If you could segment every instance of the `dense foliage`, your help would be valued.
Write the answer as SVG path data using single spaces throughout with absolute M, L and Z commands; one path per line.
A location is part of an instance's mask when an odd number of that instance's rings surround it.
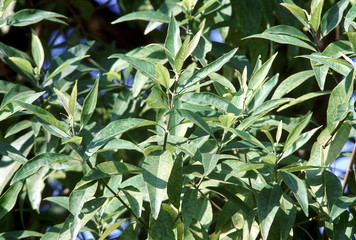
M 147 239 L 245 239 L 355 239 L 356 178 L 353 169 L 354 150 L 341 150 L 355 133 L 356 123 L 353 119 L 356 35 L 356 6 L 353 0 L 294 0 L 170 0 L 110 1 L 74 0 L 62 1 L 0 0 L 0 201 L 0 239 Z M 340 179 L 330 168 L 341 155 L 352 159 Z

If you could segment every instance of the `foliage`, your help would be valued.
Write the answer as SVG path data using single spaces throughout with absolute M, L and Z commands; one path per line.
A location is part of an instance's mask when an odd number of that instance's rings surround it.
M 354 63 L 356 44 L 356 6 L 352 0 L 333 1 L 315 0 L 310 1 L 182 0 L 118 1 L 122 16 L 116 17 L 102 6 L 88 0 L 55 2 L 45 1 L 28 5 L 30 1 L 0 0 L 0 24 L 4 41 L 0 42 L 1 73 L 0 88 L 0 170 L 0 239 L 40 238 L 45 239 L 76 239 L 79 233 L 89 230 L 95 239 L 277 239 L 355 239 L 356 178 L 351 164 L 341 186 L 340 179 L 328 168 L 338 157 L 349 137 L 354 135 L 356 125 L 353 119 Z M 114 23 L 104 35 L 93 27 L 103 19 Z M 19 38 L 19 34 L 29 43 L 18 46 L 7 39 Z M 213 34 L 219 34 L 220 42 L 212 41 Z M 120 234 L 112 235 L 119 228 Z

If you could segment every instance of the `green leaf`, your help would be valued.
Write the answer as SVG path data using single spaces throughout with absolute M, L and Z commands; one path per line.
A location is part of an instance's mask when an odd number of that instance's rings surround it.
M 89 182 L 105 178 L 113 177 L 111 176 L 115 175 L 136 174 L 142 173 L 140 168 L 130 164 L 117 161 L 107 161 L 97 165 L 87 173 L 84 175 L 81 182 L 77 184 L 77 187 L 81 187 Z
M 59 18 L 68 18 L 65 16 L 57 13 L 35 9 L 23 9 L 11 15 L 5 19 L 5 23 L 10 26 L 15 26 L 19 27 L 26 26 L 39 22 L 43 20 L 47 20 L 57 22 L 64 24 L 67 24 L 62 20 Z
M 122 119 L 114 121 L 110 123 L 104 128 L 96 134 L 96 135 L 88 145 L 85 152 L 84 158 L 85 160 L 92 156 L 95 152 L 109 141 L 113 139 L 117 136 L 123 134 L 123 133 L 132 129 L 144 126 L 153 125 L 157 124 L 155 122 L 142 119 L 132 118 L 128 118 L 130 119 Z
M 162 208 L 158 216 L 155 218 L 151 216 L 150 218 L 149 235 L 148 239 L 151 240 L 158 240 L 173 239 L 177 239 L 175 235 L 176 229 L 175 225 L 176 217 L 176 212 L 167 204 L 162 204 Z
M 34 31 L 32 29 L 32 35 L 31 48 L 33 57 L 37 67 L 37 71 L 36 74 L 39 75 L 43 65 L 45 56 L 44 57 L 44 52 L 43 47 L 41 41 Z
M 75 114 L 76 110 L 77 98 L 77 81 L 76 81 L 73 87 L 69 100 L 68 104 L 69 112 L 69 113 L 72 117 L 74 119 Z
M 248 83 L 248 88 L 252 90 L 256 90 L 257 89 L 262 85 L 266 78 L 274 60 L 278 53 L 276 53 L 264 63 L 251 77 Z
M 228 112 L 228 107 L 232 108 L 231 104 L 226 100 L 223 98 L 216 95 L 215 94 L 206 92 L 207 93 L 187 93 L 180 97 L 179 99 L 182 101 L 187 102 L 193 104 L 204 105 L 202 106 L 210 105 L 216 108 L 221 111 L 226 112 Z
M 216 82 L 233 91 L 236 92 L 236 90 L 234 86 L 231 82 L 231 81 L 226 78 L 223 76 L 217 73 L 211 73 L 210 75 L 209 73 L 209 78 L 215 82 Z
M 343 14 L 349 3 L 349 1 L 347 0 L 341 0 L 337 2 L 323 15 L 321 23 L 321 38 L 325 37 L 327 35 L 337 26 L 338 26 L 343 17 Z
M 62 162 L 66 161 L 75 160 L 76 159 L 71 156 L 63 155 L 64 154 L 52 153 L 44 153 L 36 156 L 25 163 L 22 167 L 22 168 L 17 171 L 12 180 L 11 183 L 12 184 L 19 181 L 24 179 L 32 175 L 38 171 L 41 167 L 57 162 Z
M 228 128 L 226 129 L 235 135 L 241 138 L 241 139 L 251 143 L 267 151 L 268 151 L 264 145 L 256 138 L 252 135 L 245 131 L 243 131 L 236 129 L 232 128 Z
M 350 67 L 351 67 L 347 62 L 347 61 L 326 56 L 319 54 L 313 53 L 315 54 L 309 55 L 302 55 L 297 57 L 300 57 L 307 58 L 314 61 L 318 62 L 327 66 L 331 68 L 340 74 L 344 76 L 348 75 L 350 71 Z
M 126 140 L 120 139 L 114 139 L 110 141 L 100 150 L 98 152 L 108 151 L 120 149 L 133 150 L 135 150 L 139 152 L 143 152 L 142 151 L 138 146 L 131 142 Z
M 31 127 L 33 123 L 32 121 L 28 120 L 22 120 L 24 121 L 20 121 L 13 125 L 6 133 L 5 138 L 6 138 L 15 134 L 21 131 Z M 0 148 L 1 150 L 1 146 Z
M 271 226 L 279 208 L 280 202 L 280 200 L 282 196 L 282 191 L 279 185 L 276 184 L 271 187 L 270 186 L 266 187 L 263 188 L 258 197 L 257 205 L 258 217 L 259 222 L 262 236 L 265 239 L 267 239 Z
M 160 12 L 156 11 L 137 11 L 139 12 L 135 12 L 127 14 L 119 18 L 112 22 L 112 24 L 114 24 L 127 21 L 132 21 L 141 20 L 159 22 L 164 23 L 168 23 L 170 20 L 170 18 L 166 15 Z
M 210 74 L 214 72 L 216 72 L 230 60 L 235 54 L 237 50 L 238 49 L 234 49 L 229 52 L 223 55 L 214 61 L 205 66 L 198 70 L 194 72 L 192 76 L 185 82 L 187 82 L 186 86 L 183 87 L 186 88 L 192 85 L 208 76 Z
M 69 138 L 69 135 L 65 132 L 67 132 L 65 128 L 60 121 L 59 121 L 49 112 L 37 106 L 29 104 L 22 102 L 17 102 L 15 103 L 38 117 L 43 120 L 42 124 L 47 126 L 52 129 L 51 133 L 57 136 L 64 138 Z
M 167 68 L 162 65 L 158 63 L 156 63 L 155 66 L 155 71 L 158 82 L 167 89 L 168 89 L 173 85 L 174 81 L 172 80 L 171 80 L 169 72 Z
M 356 7 L 354 3 L 351 8 L 349 10 L 345 17 L 344 26 L 344 28 L 346 32 L 350 32 L 351 29 L 349 29 L 350 25 L 352 25 L 354 22 L 355 17 L 356 19 Z
M 103 240 L 111 233 L 115 230 L 119 228 L 123 223 L 127 221 L 127 219 L 123 218 L 125 219 L 123 219 L 112 224 L 103 232 L 98 240 Z
M 347 122 L 344 122 L 340 127 L 334 136 L 332 140 L 327 149 L 327 155 L 325 161 L 325 166 L 328 166 L 337 159 L 342 149 L 346 143 L 346 142 L 349 138 L 351 129 L 351 125 Z
M 275 99 L 266 101 L 260 106 L 256 108 L 251 116 L 245 119 L 238 125 L 237 129 L 242 131 L 249 127 L 250 126 L 256 121 L 260 119 L 260 118 L 281 105 L 292 100 L 294 100 L 290 98 L 284 98 L 280 99 Z
M 342 196 L 338 198 L 332 207 L 330 214 L 330 217 L 333 222 L 336 218 L 337 218 L 351 206 L 356 204 L 356 197 Z
M 355 221 L 353 216 L 354 215 L 348 212 L 344 212 L 340 217 L 338 220 L 333 223 L 332 228 L 333 239 L 351 239 L 355 237 L 354 231 L 355 227 Z
M 335 87 L 331 93 L 329 100 L 327 111 L 327 126 L 330 131 L 337 123 L 345 118 L 349 110 L 350 109 L 346 109 L 346 111 L 340 111 L 340 106 L 344 105 L 348 105 L 353 91 L 353 84 L 355 77 L 355 69 L 349 73 L 347 77 L 343 80 Z
M 167 185 L 167 194 L 169 198 L 170 201 L 175 208 L 178 209 L 180 208 L 180 201 L 182 189 L 183 182 L 182 163 L 182 159 L 181 155 L 178 155 L 174 161 L 173 167 L 170 174 Z
M 314 92 L 308 93 L 304 95 L 301 96 L 285 105 L 281 106 L 277 111 L 278 112 L 300 103 L 316 97 L 317 97 L 329 94 L 332 92 L 328 91 L 324 91 L 322 92 Z
M 289 10 L 303 25 L 305 27 L 308 29 L 309 29 L 309 25 L 307 17 L 304 9 L 301 8 L 295 4 L 289 3 L 282 3 L 279 5 L 281 5 Z
M 308 195 L 306 186 L 304 182 L 296 176 L 295 175 L 288 172 L 281 171 L 280 173 L 283 179 L 283 180 L 288 187 L 293 193 L 302 209 L 306 216 L 308 216 Z
M 193 112 L 188 110 L 182 109 L 176 110 L 178 109 L 174 110 L 183 117 L 184 117 L 191 121 L 207 133 L 211 136 L 214 137 L 214 135 L 211 129 L 208 124 L 204 121 L 202 117 L 196 113 Z
M 278 99 L 282 97 L 291 91 L 296 88 L 308 79 L 314 75 L 314 72 L 310 70 L 306 70 L 306 71 L 299 72 L 290 76 L 283 81 L 283 82 L 279 84 L 272 97 L 272 99 Z
M 316 5 L 315 7 L 311 9 L 310 21 L 310 25 L 312 29 L 314 32 L 318 32 L 320 24 L 321 19 L 322 9 L 324 4 L 324 0 L 316 0 L 312 1 L 316 3 Z
M 17 182 L 8 189 L 0 198 L 0 219 L 2 219 L 6 214 L 10 212 L 15 205 L 18 195 L 22 188 L 23 184 L 22 182 Z
M 303 130 L 308 124 L 312 116 L 312 113 L 308 113 L 308 114 L 302 117 L 302 119 L 293 129 L 289 134 L 286 141 L 285 142 L 283 150 L 284 151 L 290 146 L 299 138 L 301 133 Z
M 167 34 L 165 41 L 164 46 L 167 52 L 167 56 L 170 63 L 173 68 L 174 64 L 175 58 L 182 45 L 179 26 L 172 13 L 168 27 Z
M 0 143 L 0 154 L 4 156 L 7 156 L 13 160 L 18 162 L 24 164 L 28 161 L 26 157 L 19 151 L 15 148 L 9 144 L 1 142 Z
M 181 209 L 183 221 L 185 227 L 189 227 L 192 221 L 195 211 L 198 206 L 197 207 L 198 199 L 198 190 L 196 189 L 188 189 L 184 194 L 184 196 L 182 202 L 182 211 Z
M 187 59 L 194 51 L 198 45 L 199 42 L 201 38 L 203 31 L 204 25 L 203 23 L 200 29 L 195 35 L 189 43 L 187 48 L 185 57 L 183 58 Z
M 246 203 L 239 198 L 239 197 L 220 186 L 221 187 L 206 187 L 209 189 L 222 195 L 227 198 L 227 200 L 231 201 L 238 209 L 238 210 L 242 210 L 244 213 L 248 214 L 251 210 Z
M 18 72 L 25 77 L 29 79 L 34 86 L 37 86 L 37 81 L 34 75 L 34 71 L 32 66 L 30 62 L 26 59 L 25 58 L 13 57 L 9 57 L 8 59 L 10 67 L 11 67 L 17 72 Z
M 89 55 L 85 55 L 83 56 L 74 57 L 69 59 L 68 59 L 65 61 L 54 70 L 46 77 L 46 81 L 47 81 L 53 78 L 72 65 L 76 64 L 75 63 L 80 61 L 85 58 L 89 57 Z
M 155 75 L 155 69 L 154 64 L 150 63 L 150 62 L 133 57 L 128 56 L 123 54 L 114 54 L 109 57 L 110 58 L 119 58 L 127 62 L 144 75 L 149 78 L 158 82 Z
M 0 239 L 21 239 L 33 237 L 42 237 L 43 235 L 43 234 L 38 232 L 26 230 L 19 230 L 17 231 L 12 231 L 0 233 Z
M 27 192 L 32 209 L 36 210 L 37 213 L 40 213 L 40 206 L 42 198 L 42 192 L 45 186 L 44 179 L 44 178 L 48 171 L 48 168 L 40 168 L 37 172 L 30 176 L 26 178 L 26 186 Z
M 166 111 L 169 107 L 167 97 L 160 87 L 154 86 L 151 90 L 151 92 L 149 96 L 147 97 L 146 102 L 149 107 L 156 109 L 166 109 Z
M 70 112 L 68 103 L 69 101 L 68 102 L 68 97 L 62 93 L 62 92 L 55 88 L 53 88 L 54 91 L 59 98 L 63 106 L 63 107 L 67 113 L 68 115 L 69 116 L 70 116 Z
M 99 77 L 97 76 L 96 80 L 93 87 L 90 91 L 88 95 L 86 97 L 83 104 L 83 109 L 81 115 L 81 126 L 82 126 L 86 125 L 89 121 L 91 117 L 95 110 L 97 102 L 99 85 Z
M 249 171 L 254 170 L 265 168 L 267 167 L 267 165 L 263 163 L 246 163 L 234 160 L 226 160 L 221 163 L 217 165 L 216 170 L 217 168 L 216 172 L 224 176 L 225 181 L 232 177 L 241 172 L 245 172 Z
M 142 166 L 142 173 L 144 180 L 146 184 L 149 195 L 152 214 L 154 219 L 157 219 L 160 212 L 162 202 L 167 194 L 167 184 L 171 170 L 173 166 L 173 160 L 171 154 L 168 150 L 163 151 L 155 151 L 150 153 L 145 159 Z
M 300 149 L 304 144 L 308 142 L 310 138 L 314 135 L 317 130 L 323 126 L 321 126 L 316 128 L 315 128 L 307 132 L 306 132 L 299 136 L 299 138 L 292 144 L 287 148 L 286 149 L 280 159 L 280 160 L 290 155 L 295 152 L 295 151 Z
M 186 58 L 186 55 L 188 46 L 190 39 L 189 35 L 184 41 L 179 50 L 175 58 L 174 65 L 176 72 L 180 73 L 182 69 L 184 62 Z
M 280 209 L 278 213 L 277 218 L 279 218 L 281 239 L 286 240 L 289 238 L 290 232 L 294 226 L 297 210 L 295 206 L 295 202 L 287 195 L 283 193 L 280 204 Z
M 137 188 L 130 186 L 123 189 L 122 190 L 129 203 L 129 205 L 131 209 L 135 214 L 136 216 L 141 217 L 141 213 L 143 208 L 143 200 L 142 193 Z
M 296 37 L 283 34 L 270 33 L 266 33 L 266 30 L 265 32 L 260 34 L 256 34 L 249 36 L 243 39 L 254 38 L 260 38 L 270 40 L 279 43 L 284 44 L 288 44 L 293 45 L 299 47 L 305 48 L 314 51 L 316 51 L 314 47 L 311 45 L 303 41 Z
M 329 69 L 329 67 L 324 65 L 322 65 L 314 61 L 311 61 L 311 65 L 313 69 L 315 77 L 317 81 L 318 85 L 321 90 L 324 90 L 324 87 L 326 79 Z
M 58 205 L 68 210 L 69 210 L 69 197 L 65 196 L 66 197 L 62 196 L 58 196 L 54 197 L 48 197 L 43 200 L 48 201 L 49 201 Z

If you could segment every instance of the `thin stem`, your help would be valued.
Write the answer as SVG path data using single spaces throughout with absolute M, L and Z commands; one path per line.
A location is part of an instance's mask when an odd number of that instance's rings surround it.
M 350 159 L 350 161 L 342 184 L 342 191 L 344 192 L 349 176 L 350 172 L 352 171 L 352 167 L 354 163 L 356 148 L 356 143 L 355 141 L 354 145 Z
M 171 118 L 171 117 L 170 113 L 167 117 L 167 125 L 165 131 L 163 146 L 163 150 L 166 150 L 167 141 L 169 132 L 169 126 Z

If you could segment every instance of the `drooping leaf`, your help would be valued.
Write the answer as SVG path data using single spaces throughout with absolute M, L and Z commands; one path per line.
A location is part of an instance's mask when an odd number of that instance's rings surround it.
M 127 221 L 127 219 L 123 218 L 125 219 L 121 219 L 121 220 L 116 222 L 112 224 L 103 232 L 98 240 L 103 240 L 110 234 L 115 230 L 119 228 L 121 225 Z
M 170 20 L 170 18 L 166 15 L 160 12 L 156 11 L 137 11 L 139 12 L 135 12 L 127 14 L 119 18 L 112 22 L 112 24 L 114 24 L 127 21 L 139 20 L 152 21 L 164 23 L 168 23 Z
M 308 203 L 309 205 L 308 199 L 308 195 L 306 186 L 304 182 L 296 176 L 295 175 L 288 172 L 281 171 L 280 173 L 283 179 L 283 180 L 288 187 L 293 193 L 302 209 L 306 216 L 308 216 Z
M 287 195 L 283 193 L 280 204 L 280 209 L 277 215 L 278 220 L 279 218 L 281 239 L 283 240 L 287 240 L 289 238 L 290 232 L 294 225 L 297 211 L 296 208 L 294 201 Z
M 198 190 L 196 189 L 188 189 L 184 194 L 184 196 L 182 202 L 182 215 L 184 226 L 189 227 L 192 221 L 193 216 L 197 206 L 198 200 Z
M 8 189 L 0 198 L 0 219 L 2 219 L 6 214 L 10 212 L 15 205 L 17 197 L 22 188 L 23 184 L 22 182 L 17 182 Z
M 136 216 L 141 217 L 141 213 L 143 208 L 143 198 L 141 192 L 137 188 L 130 186 L 128 187 L 127 187 L 122 190 L 125 196 L 129 203 L 129 205 L 132 210 L 135 214 Z
M 175 239 L 177 239 L 175 235 L 176 229 L 175 227 L 176 213 L 168 204 L 162 204 L 162 208 L 158 216 L 155 218 L 151 216 L 150 218 L 149 235 L 148 239 L 151 240 Z
M 4 156 L 7 156 L 13 160 L 18 162 L 24 164 L 28 161 L 26 157 L 19 151 L 15 148 L 9 144 L 1 142 L 0 143 L 0 154 Z
M 356 204 L 356 197 L 342 196 L 338 198 L 332 207 L 330 214 L 330 216 L 333 222 L 336 218 L 337 218 L 351 206 Z
M 309 59 L 325 65 L 331 68 L 341 75 L 346 76 L 349 74 L 351 66 L 344 60 L 330 57 L 315 53 L 316 54 L 308 55 L 302 55 L 297 57 L 309 58 L 307 59 Z
M 155 124 L 155 122 L 142 119 L 130 118 L 128 119 L 122 119 L 114 121 L 110 123 L 104 128 L 96 134 L 96 135 L 91 141 L 88 145 L 86 149 L 84 159 L 87 159 L 92 155 L 107 142 L 113 139 L 117 136 L 123 134 L 123 133 L 132 129 L 144 126 L 153 125 Z
M 11 183 L 12 184 L 28 177 L 35 173 L 42 167 L 49 164 L 56 162 L 61 162 L 66 161 L 75 160 L 75 158 L 71 156 L 66 155 L 57 153 L 43 153 L 45 154 L 40 154 L 31 159 L 24 164 L 21 169 L 17 171 L 12 180 Z
M 171 170 L 173 166 L 173 160 L 171 154 L 168 150 L 163 151 L 155 151 L 150 153 L 145 159 L 142 166 L 142 173 L 144 180 L 146 184 L 149 195 L 152 214 L 154 219 L 157 219 L 160 212 L 162 202 L 167 194 L 167 184 Z
M 37 172 L 30 176 L 26 178 L 26 187 L 29 199 L 32 209 L 36 210 L 38 214 L 40 211 L 40 206 L 42 198 L 42 192 L 45 186 L 44 178 L 48 171 L 48 168 L 40 168 Z
M 182 163 L 182 159 L 181 155 L 177 155 L 179 156 L 175 159 L 167 185 L 167 194 L 170 201 L 173 204 L 174 208 L 175 206 L 178 210 L 180 206 L 180 200 L 182 189 L 183 182 Z
M 276 216 L 280 203 L 280 199 L 282 196 L 282 191 L 279 185 L 275 184 L 271 187 L 267 187 L 263 188 L 258 197 L 257 204 L 258 218 L 261 230 L 262 237 L 267 240 L 268 235 L 274 219 Z
M 59 18 L 68 18 L 65 16 L 57 13 L 36 9 L 23 9 L 11 15 L 4 20 L 1 20 L 7 24 L 7 25 L 11 26 L 15 26 L 19 27 L 26 26 L 39 22 L 43 20 L 47 20 L 57 22 L 64 24 L 66 23 L 61 19 Z

